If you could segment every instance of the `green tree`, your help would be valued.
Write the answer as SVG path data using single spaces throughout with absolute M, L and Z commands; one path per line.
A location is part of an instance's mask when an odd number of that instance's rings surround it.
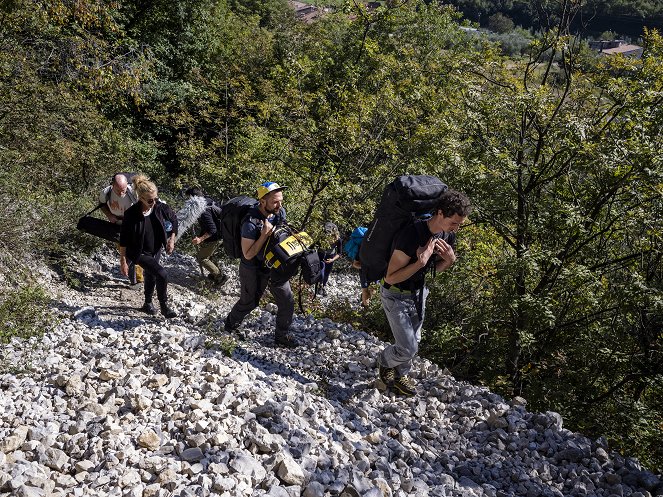
M 467 163 L 456 181 L 467 186 L 477 205 L 475 232 L 491 241 L 482 245 L 473 237 L 470 243 L 479 250 L 468 267 L 445 275 L 445 286 L 466 278 L 448 305 L 463 317 L 461 321 L 443 311 L 431 319 L 453 323 L 436 332 L 440 342 L 453 335 L 456 356 L 441 354 L 465 370 L 513 393 L 520 393 L 534 401 L 535 407 L 559 409 L 579 426 L 600 434 L 602 428 L 620 419 L 622 433 L 635 433 L 642 424 L 637 416 L 623 419 L 624 404 L 634 412 L 643 404 L 652 412 L 640 443 L 647 439 L 647 449 L 639 453 L 651 462 L 661 457 L 656 431 L 663 414 L 655 398 L 661 390 L 663 368 L 660 333 L 655 332 L 661 304 L 661 273 L 655 268 L 661 253 L 660 224 L 651 214 L 660 212 L 662 166 L 659 151 L 661 136 L 660 88 L 663 84 L 660 68 L 661 40 L 657 32 L 647 34 L 644 59 L 606 58 L 596 62 L 588 72 L 584 53 L 568 31 L 571 10 L 564 23 L 532 45 L 530 60 L 522 65 L 500 60 L 489 53 L 481 65 L 467 69 L 478 76 L 467 83 L 465 107 L 460 108 L 458 118 L 466 121 L 458 153 Z M 596 414 L 589 423 L 584 416 L 588 410 Z M 600 412 L 612 414 L 609 420 L 601 421 Z M 505 360 L 502 368 L 494 362 L 499 355 Z
M 488 28 L 492 31 L 499 33 L 505 33 L 509 32 L 513 30 L 515 26 L 513 20 L 507 16 L 503 14 L 498 12 L 490 16 L 488 20 Z

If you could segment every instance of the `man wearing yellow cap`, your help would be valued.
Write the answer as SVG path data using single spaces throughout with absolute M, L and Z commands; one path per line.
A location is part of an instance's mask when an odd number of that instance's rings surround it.
M 250 209 L 241 226 L 241 239 L 242 255 L 239 269 L 240 287 L 240 296 L 225 320 L 225 331 L 230 332 L 236 331 L 245 316 L 258 306 L 260 300 L 268 284 L 278 309 L 276 319 L 275 340 L 277 345 L 295 348 L 298 344 L 288 331 L 293 319 L 294 309 L 294 300 L 288 277 L 269 270 L 264 263 L 264 248 L 272 233 L 274 227 L 286 220 L 286 214 L 283 206 L 283 188 L 274 182 L 265 182 L 257 188 L 258 206 Z

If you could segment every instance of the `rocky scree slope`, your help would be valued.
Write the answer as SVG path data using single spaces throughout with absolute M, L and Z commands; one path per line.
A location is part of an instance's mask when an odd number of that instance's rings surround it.
M 277 497 L 364 496 L 620 496 L 643 497 L 663 494 L 661 478 L 641 468 L 637 461 L 610 452 L 603 439 L 592 440 L 564 429 L 558 413 L 528 413 L 523 399 L 506 400 L 486 389 L 459 382 L 426 360 L 417 360 L 414 368 L 421 395 L 404 399 L 383 391 L 375 378 L 375 357 L 384 345 L 375 338 L 350 326 L 296 315 L 292 330 L 303 345 L 293 350 L 275 348 L 272 343 L 273 305 L 255 311 L 242 328 L 248 339 L 240 342 L 220 331 L 220 323 L 237 296 L 236 267 L 225 268 L 232 276 L 224 289 L 201 292 L 194 261 L 190 257 L 174 255 L 167 259 L 172 303 L 181 316 L 169 321 L 136 312 L 142 301 L 140 289 L 128 287 L 116 274 L 114 253 L 101 251 L 92 258 L 74 261 L 84 288 L 78 292 L 63 286 L 56 275 L 45 273 L 56 294 L 61 321 L 38 340 L 16 341 L 0 348 L 4 366 L 21 373 L 0 372 L 0 496 L 207 496 L 267 495 Z M 329 295 L 356 293 L 357 284 L 353 275 L 333 275 Z

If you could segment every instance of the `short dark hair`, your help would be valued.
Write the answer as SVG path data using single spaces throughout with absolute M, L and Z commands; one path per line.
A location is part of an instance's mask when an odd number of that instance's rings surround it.
M 456 214 L 466 218 L 472 211 L 472 206 L 470 200 L 465 194 L 449 188 L 440 196 L 435 212 L 442 211 L 444 217 L 450 217 Z
M 196 187 L 190 187 L 185 190 L 185 195 L 192 196 L 204 196 L 204 192 L 200 188 Z

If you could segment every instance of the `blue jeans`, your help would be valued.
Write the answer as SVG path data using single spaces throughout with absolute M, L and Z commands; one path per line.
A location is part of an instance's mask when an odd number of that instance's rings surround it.
M 322 281 L 321 279 L 322 286 L 326 286 L 328 280 L 332 270 L 334 264 L 332 261 L 331 263 L 327 263 L 323 261 L 321 261 L 322 265 Z
M 382 305 L 389 323 L 395 342 L 385 347 L 379 357 L 379 363 L 384 367 L 396 369 L 397 376 L 405 376 L 410 371 L 413 359 L 418 351 L 425 310 L 425 304 L 429 289 L 424 288 L 414 293 L 407 294 L 390 290 L 380 286 L 380 292 Z M 417 301 L 420 297 L 418 292 L 424 292 L 421 301 L 421 312 L 417 312 Z

